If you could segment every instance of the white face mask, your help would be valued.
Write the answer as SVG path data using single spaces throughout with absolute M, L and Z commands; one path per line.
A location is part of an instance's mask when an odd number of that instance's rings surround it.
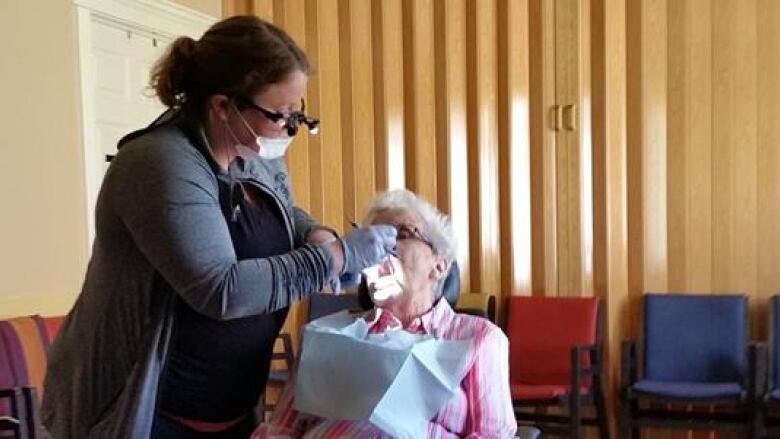
M 293 139 L 292 137 L 286 136 L 278 138 L 271 138 L 260 136 L 258 136 L 256 142 L 260 147 L 258 155 L 261 157 L 268 159 L 273 159 L 283 157 L 287 150 Z
M 271 138 L 258 135 L 255 132 L 235 106 L 235 103 L 232 104 L 237 113 L 248 130 L 255 138 L 255 145 L 246 145 L 239 143 L 236 147 L 237 151 L 243 158 L 248 159 L 257 156 L 267 159 L 276 159 L 284 156 L 293 138 L 286 135 L 278 138 Z M 228 125 L 227 126 L 236 142 L 238 142 L 237 137 L 233 134 Z

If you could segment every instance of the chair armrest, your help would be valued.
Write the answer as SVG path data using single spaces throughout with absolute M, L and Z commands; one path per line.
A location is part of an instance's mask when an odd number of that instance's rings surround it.
M 576 370 L 582 375 L 580 376 L 589 375 L 594 376 L 601 375 L 601 358 L 602 352 L 601 347 L 595 344 L 578 344 L 571 347 L 571 359 L 572 371 Z M 583 354 L 589 354 L 591 364 L 590 367 L 582 367 L 581 362 L 576 359 L 581 359 Z
M 592 344 L 578 344 L 573 346 L 570 351 L 570 366 L 571 370 L 570 383 L 572 395 L 579 395 L 583 380 L 587 375 L 593 378 L 592 388 L 600 387 L 601 367 L 601 350 L 599 346 Z M 582 367 L 582 356 L 587 353 L 590 354 L 591 363 L 589 367 Z
M 630 385 L 637 381 L 638 377 L 637 368 L 637 362 L 636 343 L 632 340 L 624 340 L 621 344 L 621 365 L 620 384 L 621 392 L 627 391 Z
M 2 431 L 15 427 L 19 426 L 21 423 L 18 419 L 8 416 L 0 416 L 0 431 Z

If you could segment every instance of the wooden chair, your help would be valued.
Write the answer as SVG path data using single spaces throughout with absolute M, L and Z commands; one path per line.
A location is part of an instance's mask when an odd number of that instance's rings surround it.
M 519 424 L 532 423 L 546 433 L 565 434 L 573 438 L 582 438 L 583 426 L 597 426 L 601 439 L 608 439 L 609 434 L 602 382 L 602 331 L 600 301 L 596 298 L 523 297 L 514 296 L 508 299 L 507 333 L 510 350 L 510 382 L 515 414 Z M 563 414 L 539 413 L 541 408 L 558 408 Z M 586 411 L 593 411 L 592 415 L 586 416 Z
M 760 345 L 748 346 L 748 298 L 743 295 L 714 295 L 646 294 L 643 298 L 641 342 L 639 349 L 634 341 L 623 342 L 622 354 L 620 438 L 639 437 L 639 429 L 646 427 L 710 430 L 739 431 L 744 437 L 757 438 L 761 432 L 757 429 L 759 384 L 763 382 L 766 372 L 759 358 Z

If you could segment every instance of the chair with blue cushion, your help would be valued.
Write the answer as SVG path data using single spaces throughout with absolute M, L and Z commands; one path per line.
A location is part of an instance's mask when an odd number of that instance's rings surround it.
M 738 431 L 745 437 L 759 437 L 758 396 L 765 369 L 757 358 L 759 347 L 748 344 L 748 301 L 745 295 L 713 295 L 647 294 L 643 298 L 641 341 L 638 349 L 633 341 L 623 342 L 622 350 L 620 438 L 637 437 L 641 427 Z
M 768 367 L 767 382 L 764 387 L 764 394 L 762 399 L 761 424 L 764 426 L 767 437 L 780 437 L 780 295 L 776 295 L 771 298 L 769 306 L 769 349 L 768 358 L 769 362 Z

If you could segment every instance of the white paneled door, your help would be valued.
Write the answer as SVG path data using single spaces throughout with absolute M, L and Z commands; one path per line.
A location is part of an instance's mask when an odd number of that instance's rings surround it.
M 150 73 L 154 64 L 178 35 L 188 35 L 197 39 L 217 19 L 190 10 L 170 2 L 146 0 L 123 1 L 113 0 L 74 0 L 77 10 L 82 106 L 82 122 L 84 142 L 85 178 L 89 247 L 94 236 L 94 208 L 102 181 L 108 166 L 107 158 L 116 154 L 118 141 L 126 134 L 146 126 L 165 110 L 149 87 Z
M 164 109 L 149 88 L 149 78 L 151 67 L 170 42 L 170 39 L 122 27 L 118 24 L 97 20 L 92 23 L 93 44 L 91 53 L 94 78 L 92 94 L 94 98 L 94 109 L 92 125 L 95 141 L 105 160 L 105 156 L 113 156 L 116 152 L 116 145 L 120 138 L 130 132 L 146 126 L 160 114 Z

